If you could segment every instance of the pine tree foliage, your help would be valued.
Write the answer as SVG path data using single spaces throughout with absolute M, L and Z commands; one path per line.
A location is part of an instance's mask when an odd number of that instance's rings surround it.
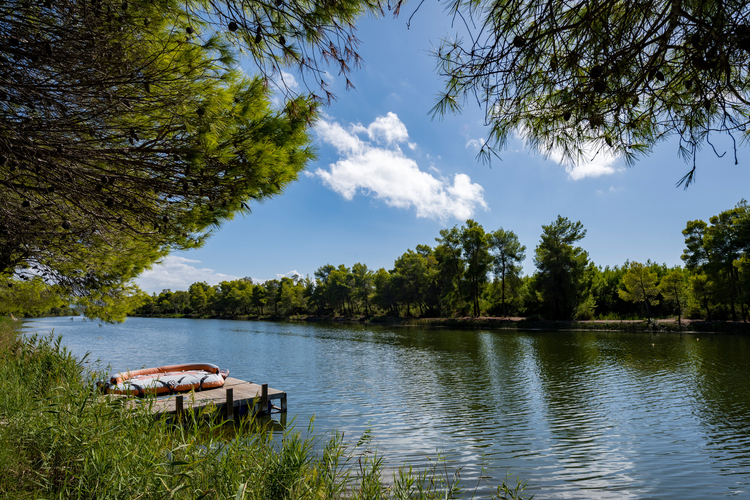
M 435 54 L 446 86 L 433 111 L 438 115 L 461 110 L 467 99 L 476 100 L 483 109 L 491 132 L 479 155 L 485 159 L 502 148 L 515 133 L 521 133 L 532 148 L 546 154 L 557 150 L 572 164 L 601 152 L 620 155 L 630 164 L 667 136 L 678 136 L 680 155 L 693 161 L 691 170 L 678 182 L 686 187 L 694 180 L 696 152 L 719 135 L 728 135 L 732 141 L 744 139 L 749 121 L 750 5 L 741 0 L 657 0 L 651 1 L 587 0 L 578 2 L 543 0 L 450 0 L 447 9 L 468 34 L 465 38 L 445 39 Z
M 580 247 L 572 246 L 585 237 L 586 231 L 580 221 L 574 222 L 565 217 L 558 215 L 557 219 L 550 224 L 541 226 L 543 230 L 539 244 L 535 250 L 534 263 L 538 270 L 536 277 L 536 285 L 544 308 L 548 316 L 554 319 L 571 319 L 580 299 L 581 285 L 584 271 L 588 263 L 588 253 Z
M 369 7 L 367 1 L 301 2 L 134 0 L 49 0 L 36 2 L 10 1 L 0 4 L 0 272 L 27 280 L 37 276 L 79 294 L 118 286 L 170 251 L 198 246 L 212 230 L 238 213 L 249 212 L 251 203 L 279 194 L 314 155 L 307 131 L 315 116 L 317 103 L 331 98 L 325 90 L 297 97 L 284 84 L 280 68 L 292 64 L 318 80 L 330 63 L 346 74 L 359 60 L 351 21 Z M 275 81 L 288 91 L 283 110 L 272 109 L 269 86 Z M 236 67 L 240 50 L 257 64 L 259 77 L 248 78 Z
M 657 297 L 660 291 L 658 284 L 658 276 L 649 267 L 637 262 L 632 262 L 622 279 L 624 288 L 618 291 L 620 299 L 631 302 L 644 302 L 647 318 L 651 317 L 650 307 L 659 303 Z

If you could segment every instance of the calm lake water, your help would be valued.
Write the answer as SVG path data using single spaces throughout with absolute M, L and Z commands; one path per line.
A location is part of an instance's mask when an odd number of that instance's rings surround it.
M 313 414 L 317 432 L 343 431 L 348 441 L 356 441 L 365 429 L 372 429 L 374 446 L 395 466 L 407 463 L 423 466 L 440 451 L 453 467 L 461 467 L 462 484 L 472 490 L 483 466 L 494 479 L 480 484 L 480 492 L 486 492 L 509 472 L 528 481 L 527 491 L 539 499 L 704 499 L 708 497 L 750 498 L 750 337 L 697 335 L 584 332 L 532 332 L 476 331 L 209 320 L 131 318 L 119 325 L 103 325 L 78 318 L 47 318 L 28 322 L 28 330 L 63 335 L 63 343 L 77 356 L 90 352 L 90 358 L 118 370 L 178 363 L 208 361 L 230 369 L 230 375 L 288 391 L 289 417 L 296 417 L 298 427 L 304 429 Z

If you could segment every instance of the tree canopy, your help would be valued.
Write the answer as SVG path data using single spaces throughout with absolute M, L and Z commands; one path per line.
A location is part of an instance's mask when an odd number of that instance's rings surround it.
M 302 2 L 134 0 L 57 0 L 41 2 L 6 1 L 0 7 L 0 274 L 30 279 L 37 276 L 70 292 L 84 294 L 114 290 L 171 250 L 198 247 L 214 227 L 238 213 L 250 211 L 251 203 L 279 194 L 314 155 L 307 131 L 315 117 L 317 103 L 331 98 L 319 76 L 333 63 L 345 74 L 359 62 L 351 21 L 372 5 L 367 1 Z M 288 97 L 281 109 L 274 109 L 270 102 L 272 82 L 286 90 L 281 72 L 282 65 L 296 65 L 304 74 L 312 77 L 318 93 Z M 240 52 L 255 62 L 259 75 L 249 79 L 236 68 Z
M 542 300 L 543 306 L 549 316 L 554 319 L 571 319 L 580 298 L 580 286 L 584 271 L 588 262 L 588 253 L 580 247 L 574 247 L 573 244 L 585 237 L 586 231 L 580 221 L 574 223 L 567 218 L 558 215 L 557 219 L 550 224 L 541 226 L 543 230 L 540 242 L 535 251 L 534 262 L 538 270 L 536 278 L 536 284 Z
M 746 292 L 740 270 L 745 268 L 750 250 L 750 207 L 745 200 L 741 200 L 733 209 L 727 210 L 709 218 L 709 225 L 701 220 L 689 221 L 684 232 L 686 247 L 682 256 L 688 269 L 696 273 L 692 279 L 696 295 L 701 296 L 707 310 L 707 317 L 712 315 L 708 304 L 713 301 L 729 303 L 732 319 L 738 320 L 736 306 L 739 305 L 742 319 L 746 316 L 746 308 L 744 296 Z
M 514 133 L 521 133 L 531 147 L 546 154 L 557 150 L 571 163 L 604 151 L 624 157 L 630 164 L 667 136 L 678 136 L 680 155 L 693 161 L 691 170 L 679 181 L 687 187 L 694 179 L 696 152 L 718 134 L 726 134 L 733 140 L 744 139 L 750 121 L 748 64 L 750 60 L 750 5 L 741 0 L 659 0 L 651 1 L 589 0 L 574 2 L 539 0 L 451 0 L 447 8 L 469 33 L 465 38 L 444 39 L 436 54 L 446 87 L 433 112 L 437 114 L 460 110 L 468 98 L 482 105 L 491 132 L 480 154 L 483 158 L 503 147 Z
M 619 290 L 619 295 L 621 299 L 630 302 L 644 302 L 647 318 L 651 319 L 651 306 L 656 305 L 660 302 L 656 298 L 660 291 L 659 287 L 657 283 L 658 279 L 657 275 L 649 267 L 637 262 L 631 262 L 623 278 L 624 289 Z
M 586 234 L 582 224 L 560 216 L 549 225 L 542 226 L 541 240 L 533 253 L 537 271 L 524 277 L 518 261 L 526 250 L 513 231 L 503 228 L 487 232 L 477 221 L 469 220 L 463 225 L 441 230 L 435 248 L 421 244 L 397 257 L 391 269 L 371 270 L 363 263 L 320 266 L 311 277 L 291 277 L 258 282 L 245 278 L 212 286 L 205 283 L 193 283 L 187 292 L 162 291 L 158 296 L 145 297 L 136 314 L 153 315 L 188 315 L 200 317 L 282 316 L 307 315 L 452 317 L 479 316 L 538 316 L 546 319 L 607 320 L 632 320 L 645 317 L 662 319 L 675 315 L 681 328 L 682 318 L 746 321 L 750 313 L 750 212 L 744 200 L 731 209 L 709 218 L 710 224 L 690 221 L 686 230 L 685 268 L 647 261 L 642 263 L 627 261 L 621 266 L 597 266 L 583 249 L 575 246 Z M 15 282 L 12 293 L 27 297 L 36 284 Z M 44 306 L 24 298 L 32 313 Z M 506 258 L 505 277 L 501 261 L 503 252 Z M 24 307 L 14 309 L 19 315 L 27 312 Z M 692 229 L 704 227 L 701 237 Z M 0 287 L 0 310 L 4 295 Z

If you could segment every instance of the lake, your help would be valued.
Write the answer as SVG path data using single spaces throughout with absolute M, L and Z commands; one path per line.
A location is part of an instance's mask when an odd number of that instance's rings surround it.
M 592 332 L 523 332 L 212 320 L 129 318 L 124 324 L 104 325 L 79 318 L 45 318 L 29 321 L 27 330 L 62 335 L 64 344 L 79 357 L 90 351 L 90 360 L 117 370 L 190 362 L 212 362 L 230 370 L 230 375 L 288 392 L 289 416 L 303 430 L 314 414 L 316 432 L 342 431 L 349 442 L 355 442 L 367 428 L 373 431 L 373 447 L 385 455 L 391 467 L 407 463 L 423 466 L 440 453 L 453 468 L 461 467 L 462 484 L 471 491 L 477 483 L 483 466 L 492 480 L 482 480 L 478 491 L 486 493 L 509 472 L 529 482 L 526 491 L 537 499 L 655 499 L 725 497 L 750 498 L 750 336 Z

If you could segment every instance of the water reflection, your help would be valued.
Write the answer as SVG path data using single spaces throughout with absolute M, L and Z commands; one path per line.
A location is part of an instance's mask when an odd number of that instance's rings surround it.
M 440 450 L 453 465 L 463 467 L 462 478 L 473 487 L 485 465 L 494 477 L 502 479 L 508 469 L 526 479 L 537 498 L 696 498 L 746 495 L 750 476 L 750 386 L 745 385 L 749 373 L 750 338 L 727 336 L 659 335 L 593 332 L 500 332 L 435 330 L 337 325 L 286 324 L 208 320 L 150 320 L 134 318 L 121 325 L 99 327 L 94 323 L 55 319 L 32 322 L 33 328 L 64 334 L 64 343 L 79 355 L 87 351 L 117 369 L 193 361 L 214 361 L 231 369 L 232 375 L 288 391 L 290 414 L 303 428 L 314 413 L 317 431 L 337 429 L 354 440 L 370 427 L 380 452 L 385 452 L 394 466 L 407 461 L 422 467 Z M 492 483 L 483 484 L 479 490 L 487 492 Z

